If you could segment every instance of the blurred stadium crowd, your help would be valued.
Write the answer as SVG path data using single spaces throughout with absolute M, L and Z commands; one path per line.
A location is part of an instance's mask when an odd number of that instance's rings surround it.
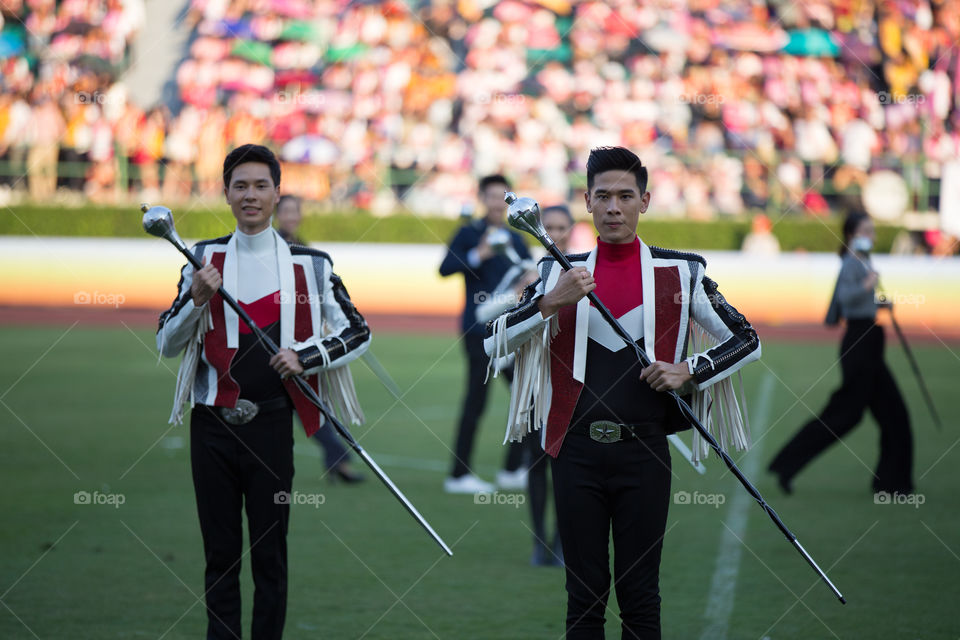
M 859 193 L 870 171 L 887 168 L 902 174 L 911 190 L 911 210 L 935 210 L 942 164 L 960 158 L 960 4 L 955 0 L 669 0 L 446 2 L 259 0 L 191 0 L 188 11 L 189 47 L 174 74 L 179 97 L 170 105 L 139 105 L 122 80 L 136 33 L 144 27 L 144 0 L 1 0 L 3 28 L 0 38 L 0 179 L 13 186 L 25 170 L 31 198 L 48 200 L 58 186 L 82 191 L 95 203 L 156 196 L 168 201 L 219 196 L 221 161 L 229 147 L 250 141 L 269 145 L 285 159 L 284 190 L 333 207 L 389 212 L 400 205 L 418 213 L 454 215 L 473 198 L 477 175 L 501 171 L 513 179 L 517 190 L 547 201 L 570 200 L 583 185 L 582 169 L 591 146 L 620 143 L 637 150 L 650 168 L 656 213 L 701 218 L 759 210 L 810 215 L 859 206 Z

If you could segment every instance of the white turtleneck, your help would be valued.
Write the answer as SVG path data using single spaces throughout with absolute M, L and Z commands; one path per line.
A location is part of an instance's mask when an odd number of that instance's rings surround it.
M 249 235 L 237 229 L 238 299 L 241 303 L 251 303 L 279 290 L 280 286 L 276 240 L 276 235 L 270 226 L 255 235 Z

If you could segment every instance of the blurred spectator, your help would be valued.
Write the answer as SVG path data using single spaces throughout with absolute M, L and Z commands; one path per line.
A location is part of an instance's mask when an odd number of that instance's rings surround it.
M 90 159 L 89 135 L 104 118 L 112 130 L 120 181 L 130 160 L 139 167 L 140 188 L 158 190 L 162 163 L 164 197 L 219 197 L 219 159 L 227 145 L 260 141 L 283 153 L 293 193 L 335 207 L 393 209 L 455 216 L 479 174 L 509 174 L 524 192 L 543 201 L 568 200 L 577 186 L 569 177 L 593 145 L 620 144 L 646 147 L 658 189 L 658 214 L 705 218 L 752 209 L 781 209 L 794 214 L 822 214 L 844 202 L 838 192 L 856 192 L 872 169 L 923 165 L 910 184 L 922 192 L 922 180 L 938 180 L 941 165 L 960 154 L 960 53 L 960 3 L 953 0 L 840 0 L 794 3 L 784 0 L 693 0 L 689 2 L 420 2 L 251 2 L 247 0 L 190 0 L 187 23 L 193 28 L 190 51 L 174 75 L 184 107 L 176 116 L 154 109 L 146 117 L 124 99 L 110 100 L 143 17 L 143 0 L 3 2 L 0 156 L 16 163 L 24 102 L 9 95 L 50 96 L 63 107 L 67 138 L 62 145 L 64 160 Z M 936 209 L 936 196 L 917 207 Z
M 745 236 L 741 249 L 743 253 L 759 256 L 774 256 L 780 253 L 779 241 L 772 233 L 772 225 L 770 219 L 764 214 L 759 214 L 754 216 L 751 222 L 751 232 Z

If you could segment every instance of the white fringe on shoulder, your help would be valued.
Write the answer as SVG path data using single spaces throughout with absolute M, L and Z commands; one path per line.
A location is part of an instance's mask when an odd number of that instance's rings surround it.
M 554 314 L 543 328 L 515 350 L 514 376 L 511 391 L 511 397 L 504 442 L 519 442 L 528 434 L 543 427 L 549 414 L 552 397 L 550 351 L 550 342 L 559 330 L 558 318 Z M 500 371 L 493 365 L 496 360 L 509 355 L 506 322 L 508 317 L 505 313 L 494 321 L 492 329 L 494 347 L 487 373 L 488 380 L 492 369 L 494 378 Z
M 184 405 L 189 398 L 191 409 L 195 402 L 193 390 L 197 367 L 203 343 L 203 338 L 207 331 L 213 328 L 212 317 L 208 306 L 202 311 L 201 316 L 186 346 L 182 360 L 179 367 L 175 389 L 174 405 L 169 420 L 169 424 L 182 424 Z
M 746 402 L 744 397 L 742 377 L 738 371 L 740 386 L 739 402 L 731 377 L 727 377 L 706 389 L 694 391 L 691 406 L 696 416 L 725 451 L 729 451 L 732 444 L 739 451 L 747 449 L 752 445 Z M 706 351 L 716 345 L 714 339 L 697 323 L 691 322 L 692 351 L 699 353 Z M 694 463 L 706 459 L 711 447 L 700 434 L 694 431 L 692 446 Z
M 346 417 L 355 425 L 360 425 L 365 421 L 365 417 L 360 406 L 351 372 L 348 365 L 330 368 L 331 360 L 325 348 L 321 344 L 319 350 L 323 363 L 323 368 L 319 374 L 321 397 L 325 405 L 335 412 L 341 421 Z

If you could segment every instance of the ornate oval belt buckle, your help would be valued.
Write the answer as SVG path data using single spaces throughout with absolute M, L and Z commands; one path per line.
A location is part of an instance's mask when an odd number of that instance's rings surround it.
M 589 432 L 591 439 L 601 443 L 612 443 L 620 441 L 621 437 L 621 426 L 617 423 L 610 421 L 596 421 L 590 424 Z
M 235 408 L 220 408 L 221 415 L 226 422 L 233 425 L 242 425 L 248 423 L 257 415 L 259 408 L 254 402 L 244 399 L 239 399 Z

